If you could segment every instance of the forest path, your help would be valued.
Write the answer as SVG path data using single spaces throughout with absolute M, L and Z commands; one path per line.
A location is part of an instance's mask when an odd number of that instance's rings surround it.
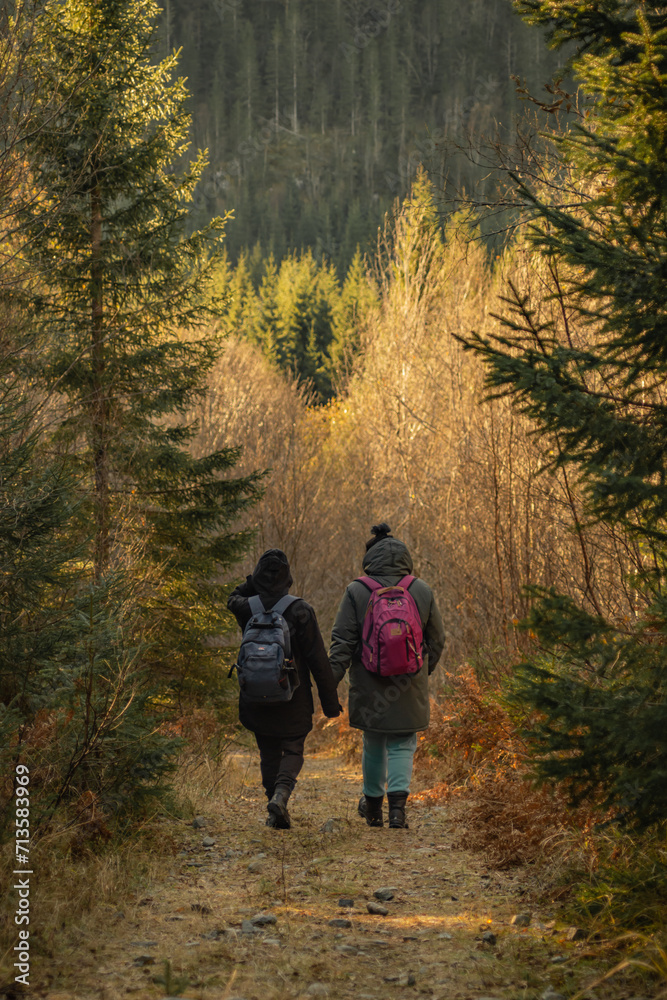
M 355 813 L 360 788 L 359 769 L 327 754 L 308 757 L 290 807 L 294 829 L 277 832 L 265 827 L 265 799 L 261 793 L 257 755 L 242 751 L 230 757 L 223 783 L 206 790 L 202 782 L 189 795 L 206 822 L 203 830 L 178 820 L 165 822 L 165 844 L 175 843 L 177 854 L 162 877 L 147 881 L 145 894 L 104 919 L 107 926 L 97 928 L 94 956 L 82 947 L 71 971 L 48 996 L 49 1000 L 155 998 L 176 994 L 196 1000 L 278 1000 L 324 996 L 362 1000 L 424 996 L 452 1000 L 572 995 L 579 982 L 594 979 L 581 945 L 572 945 L 547 922 L 554 912 L 530 899 L 527 871 L 499 872 L 486 869 L 483 856 L 456 850 L 457 822 L 449 808 L 408 807 L 410 830 L 369 829 Z M 394 898 L 385 904 L 389 915 L 371 915 L 366 909 L 376 889 L 394 887 Z M 521 930 L 510 924 L 511 915 L 533 910 L 531 925 Z M 277 921 L 260 929 L 247 924 L 258 912 L 272 914 Z M 337 905 L 341 896 L 355 899 L 351 910 Z M 496 945 L 481 940 L 485 930 L 497 935 Z M 333 832 L 321 832 L 322 824 L 335 817 Z M 165 960 L 170 963 L 171 982 L 155 982 L 165 978 Z M 335 919 L 349 919 L 351 927 L 330 925 Z M 214 846 L 203 847 L 204 838 L 214 838 Z

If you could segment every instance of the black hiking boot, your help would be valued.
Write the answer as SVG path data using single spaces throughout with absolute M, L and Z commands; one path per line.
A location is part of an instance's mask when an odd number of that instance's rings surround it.
M 284 785 L 279 784 L 267 806 L 271 819 L 275 819 L 275 824 L 271 824 L 268 820 L 266 825 L 273 826 L 277 829 L 291 829 L 291 822 L 287 807 L 287 803 L 291 793 L 291 789 Z
M 389 808 L 389 828 L 408 828 L 408 824 L 405 817 L 405 807 L 409 792 L 389 792 L 387 797 Z
M 268 816 L 265 822 L 266 827 L 275 828 L 277 824 L 276 818 L 273 814 L 269 812 Z M 267 800 L 270 801 L 274 794 L 275 790 L 275 786 L 271 786 L 273 787 L 267 788 L 265 786 L 264 790 Z M 267 803 L 267 810 L 268 808 L 268 802 Z
M 384 796 L 373 797 L 362 794 L 358 806 L 358 812 L 361 817 L 365 819 L 368 827 L 383 827 L 383 819 L 382 808 Z

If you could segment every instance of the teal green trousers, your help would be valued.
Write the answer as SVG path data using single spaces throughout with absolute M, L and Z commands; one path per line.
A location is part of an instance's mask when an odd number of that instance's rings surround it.
M 363 737 L 362 771 L 363 775 L 363 791 L 366 796 L 381 797 L 387 792 L 409 792 L 413 766 L 413 758 L 417 743 L 417 733 L 395 736 L 364 732 Z

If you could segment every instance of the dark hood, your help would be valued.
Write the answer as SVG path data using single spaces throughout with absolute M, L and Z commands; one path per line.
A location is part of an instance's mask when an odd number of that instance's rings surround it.
M 385 537 L 374 544 L 366 553 L 363 559 L 362 565 L 365 572 L 374 579 L 381 577 L 396 577 L 401 578 L 406 575 L 412 574 L 413 562 L 407 546 L 401 540 L 391 537 Z
M 260 598 L 273 598 L 277 599 L 287 594 L 293 582 L 287 557 L 282 550 L 274 548 L 265 551 L 260 557 L 252 575 L 252 582 Z

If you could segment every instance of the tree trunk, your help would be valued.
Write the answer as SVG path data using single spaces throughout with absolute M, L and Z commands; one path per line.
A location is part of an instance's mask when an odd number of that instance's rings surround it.
M 108 402 L 104 381 L 105 357 L 103 314 L 103 295 L 102 230 L 102 210 L 99 184 L 95 184 L 91 194 L 91 299 L 92 321 L 91 340 L 92 374 L 91 387 L 92 447 L 94 471 L 95 539 L 94 568 L 94 581 L 99 582 L 107 567 L 109 558 L 109 540 L 110 514 L 109 509 Z

